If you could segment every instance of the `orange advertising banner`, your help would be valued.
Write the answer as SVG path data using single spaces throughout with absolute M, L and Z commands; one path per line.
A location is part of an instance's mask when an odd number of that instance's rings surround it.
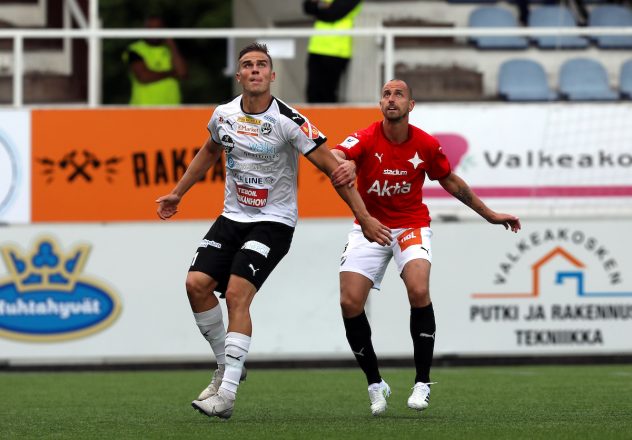
M 132 221 L 157 219 L 155 199 L 172 189 L 208 135 L 206 125 L 214 109 L 106 109 L 32 110 L 32 222 Z M 303 157 L 299 171 L 299 216 L 304 217 L 351 217 L 350 211 L 339 198 L 326 177 Z M 346 136 L 380 118 L 379 108 L 336 108 L 314 107 L 298 109 L 321 131 L 328 137 L 328 145 L 332 146 L 343 140 Z M 175 219 L 187 220 L 216 218 L 223 208 L 225 170 L 223 163 L 219 163 L 185 195 Z

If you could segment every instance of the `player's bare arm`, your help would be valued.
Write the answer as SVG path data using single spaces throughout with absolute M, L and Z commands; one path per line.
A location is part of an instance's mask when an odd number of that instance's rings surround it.
M 344 185 L 338 187 L 334 187 L 339 195 L 349 207 L 358 221 L 367 240 L 383 245 L 389 245 L 392 239 L 390 229 L 382 224 L 375 218 L 369 214 L 359 194 L 355 188 Z M 331 178 L 333 172 L 339 165 L 337 160 L 329 149 L 323 144 L 310 153 L 307 157 L 314 165 Z
M 452 173 L 439 181 L 443 188 L 490 223 L 495 224 L 502 224 L 505 228 L 515 232 L 521 229 L 520 221 L 518 217 L 508 214 L 498 213 L 492 210 L 484 204 L 480 198 L 474 193 L 466 182 L 454 173 Z
M 339 150 L 334 149 L 330 150 L 338 162 L 339 166 L 332 172 L 331 177 L 332 184 L 336 187 L 347 185 L 352 186 L 354 185 L 356 177 L 356 166 L 355 161 L 347 160 L 344 152 Z
M 182 198 L 185 194 L 197 181 L 201 180 L 210 167 L 215 164 L 221 155 L 222 149 L 221 145 L 214 142 L 210 135 L 204 145 L 192 160 L 183 176 L 169 194 L 159 197 L 156 201 L 159 205 L 157 213 L 161 219 L 165 220 L 171 217 L 177 213 L 177 207 Z

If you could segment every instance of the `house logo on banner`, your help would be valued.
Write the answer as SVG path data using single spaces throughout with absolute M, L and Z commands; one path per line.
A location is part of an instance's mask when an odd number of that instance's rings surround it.
M 9 137 L 0 129 L 0 216 L 12 203 L 18 187 L 19 175 L 18 161 L 16 155 L 16 151 Z
M 53 238 L 43 237 L 36 242 L 31 253 L 23 252 L 13 245 L 1 245 L 0 249 L 5 264 L 9 272 L 9 277 L 0 281 L 0 337 L 23 340 L 44 342 L 79 338 L 103 330 L 112 324 L 121 312 L 121 304 L 116 294 L 107 286 L 82 274 L 90 249 L 89 245 L 79 245 L 67 253 L 62 252 L 57 242 Z
M 632 321 L 632 289 L 621 287 L 627 285 L 623 268 L 628 266 L 604 242 L 582 230 L 565 228 L 552 228 L 531 233 L 501 257 L 495 272 L 491 275 L 494 292 L 472 292 L 469 315 L 471 325 L 487 325 L 500 324 L 504 329 L 511 328 L 515 347 L 573 347 L 582 346 L 608 348 L 609 339 L 620 339 L 620 334 L 617 326 L 623 324 L 629 326 Z

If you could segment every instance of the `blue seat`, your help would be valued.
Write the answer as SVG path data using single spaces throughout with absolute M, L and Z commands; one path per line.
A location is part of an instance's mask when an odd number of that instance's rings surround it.
M 468 26 L 476 28 L 517 28 L 516 18 L 509 10 L 499 7 L 490 6 L 488 7 L 479 7 L 471 12 L 468 21 Z M 526 49 L 528 46 L 527 38 L 515 36 L 494 36 L 492 37 L 471 37 L 470 41 L 474 43 L 479 49 Z
M 560 69 L 559 82 L 559 89 L 562 96 L 572 101 L 596 101 L 601 100 L 610 101 L 618 99 L 618 94 L 610 88 L 606 71 L 602 64 L 597 61 L 586 58 L 575 58 L 564 62 Z
M 593 27 L 628 27 L 632 26 L 632 11 L 626 7 L 615 5 L 602 5 L 594 7 L 590 14 L 588 24 Z M 598 47 L 606 49 L 621 49 L 632 48 L 632 36 L 602 35 L 602 36 L 592 36 Z
M 557 93 L 551 90 L 548 84 L 545 72 L 543 68 L 538 62 L 527 59 L 513 59 L 503 63 L 500 67 L 498 81 L 498 89 L 500 97 L 509 101 L 547 101 L 556 100 L 558 97 Z
M 529 18 L 529 27 L 539 28 L 546 27 L 565 28 L 572 27 L 576 27 L 576 23 L 570 10 L 564 6 L 541 6 L 531 11 Z M 541 36 L 533 38 L 539 47 L 545 49 L 568 48 L 574 48 L 579 49 L 586 48 L 589 44 L 586 38 L 579 36 Z
M 632 58 L 623 64 L 620 71 L 619 84 L 619 89 L 623 98 L 632 99 Z

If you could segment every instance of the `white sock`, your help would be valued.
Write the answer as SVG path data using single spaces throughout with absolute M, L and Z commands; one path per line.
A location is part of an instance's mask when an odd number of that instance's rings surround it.
M 251 337 L 237 332 L 229 332 L 226 337 L 226 344 L 225 348 L 226 358 L 226 366 L 222 382 L 220 389 L 226 397 L 234 399 L 239 385 L 242 369 L 248 353 L 251 340 Z
M 223 322 L 223 317 L 220 305 L 219 304 L 212 309 L 198 313 L 193 313 L 195 318 L 196 323 L 200 331 L 204 337 L 209 343 L 214 353 L 218 366 L 222 370 L 225 363 L 225 351 L 226 331 Z

